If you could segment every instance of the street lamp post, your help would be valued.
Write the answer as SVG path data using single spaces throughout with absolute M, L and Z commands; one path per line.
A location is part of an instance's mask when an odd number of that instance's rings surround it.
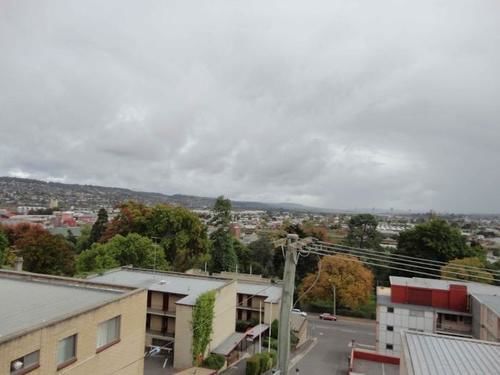
M 333 285 L 333 315 L 336 316 L 336 287 L 337 286 Z

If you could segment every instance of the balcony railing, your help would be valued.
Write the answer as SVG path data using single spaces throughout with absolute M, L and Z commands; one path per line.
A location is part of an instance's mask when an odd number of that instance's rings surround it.
M 161 309 L 148 307 L 147 310 L 148 313 L 151 314 L 163 316 L 175 317 L 176 315 L 176 314 L 175 310 L 163 310 Z
M 175 338 L 175 332 L 170 332 L 165 329 L 163 330 L 159 330 L 147 329 L 146 331 L 148 335 L 158 338 L 167 339 L 171 339 Z

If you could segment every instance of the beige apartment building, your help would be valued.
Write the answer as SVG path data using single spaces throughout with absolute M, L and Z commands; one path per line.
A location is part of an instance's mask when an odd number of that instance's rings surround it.
M 264 278 L 260 275 L 230 272 L 222 272 L 211 275 L 216 278 L 238 281 L 237 282 L 236 309 L 236 320 L 245 321 L 261 321 L 263 324 L 270 325 L 274 319 L 278 319 L 281 305 L 282 285 L 277 283 L 274 283 L 269 279 Z M 208 276 L 208 273 L 195 269 L 187 271 L 192 275 L 199 275 Z
M 115 374 L 136 375 L 143 374 L 145 335 L 144 331 L 147 295 L 145 289 L 115 286 L 99 283 L 93 283 L 75 279 L 19 272 L 0 270 L 0 298 L 2 302 L 0 310 L 0 375 L 31 375 L 54 374 L 83 375 Z
M 230 340 L 236 326 L 235 301 L 237 283 L 232 280 L 214 278 L 170 272 L 159 272 L 123 267 L 91 278 L 92 281 L 146 288 L 148 289 L 148 296 L 143 305 L 148 308 L 145 314 L 146 340 L 146 346 L 155 346 L 172 353 L 173 359 L 173 366 L 177 369 L 187 368 L 193 365 L 192 344 L 193 333 L 192 326 L 193 308 L 198 297 L 202 294 L 209 291 L 215 291 L 216 295 L 214 309 L 213 334 L 206 354 L 224 344 L 224 340 Z

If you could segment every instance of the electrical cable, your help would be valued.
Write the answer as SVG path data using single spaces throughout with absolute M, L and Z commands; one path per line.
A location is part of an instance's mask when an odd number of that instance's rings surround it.
M 434 274 L 427 272 L 412 270 L 405 268 L 401 268 L 393 266 L 383 264 L 375 263 L 359 259 L 359 255 L 350 255 L 344 252 L 332 251 L 328 251 L 324 250 L 323 252 L 318 251 L 315 249 L 308 249 L 313 253 L 320 255 L 326 256 L 331 255 L 338 255 L 343 256 L 347 258 L 351 257 L 356 257 L 358 261 L 362 262 L 364 264 L 380 267 L 408 272 L 427 276 L 431 276 L 433 278 L 439 278 L 440 274 Z M 490 282 L 492 281 L 492 279 L 474 275 L 475 279 L 481 279 Z M 453 280 L 463 282 L 467 280 L 445 276 L 449 280 Z M 460 275 L 469 277 L 472 275 L 463 274 L 453 271 L 449 273 L 456 275 Z M 432 271 L 438 271 L 437 269 L 421 267 L 422 266 L 412 266 L 426 269 Z M 407 264 L 397 262 L 389 261 L 385 260 L 386 263 L 393 263 L 406 265 Z M 384 261 L 376 258 L 371 260 L 380 261 Z
M 345 245 L 337 244 L 333 244 L 328 242 L 322 241 L 315 241 L 314 244 L 319 244 L 323 245 L 327 247 L 333 247 L 350 249 L 355 250 L 360 250 L 368 252 L 380 254 L 380 251 L 372 249 L 367 249 L 354 247 Z M 400 254 L 392 254 L 390 255 L 398 258 L 422 260 L 422 258 L 411 256 Z M 429 259 L 425 259 L 426 262 L 436 264 L 443 265 L 448 265 L 447 262 Z M 467 265 L 464 265 L 459 267 L 482 270 L 486 268 L 484 268 Z M 487 272 L 491 272 L 498 273 L 500 276 L 500 271 L 492 270 Z
M 407 265 L 418 268 L 425 269 L 429 269 L 435 266 L 434 270 L 441 272 L 443 267 L 447 267 L 446 272 L 460 273 L 460 271 L 467 271 L 467 270 L 458 265 L 447 264 L 446 266 L 442 266 L 431 264 L 421 261 L 396 258 L 392 256 L 392 254 L 377 252 L 372 254 L 372 252 L 367 252 L 362 249 L 356 250 L 347 249 L 341 248 L 339 249 L 334 246 L 328 247 L 323 246 L 319 247 L 313 245 L 312 247 L 316 250 L 321 251 L 325 248 L 328 250 L 334 250 L 340 253 L 353 254 L 357 256 L 366 256 L 381 261 L 388 261 L 401 265 Z M 484 268 L 482 269 L 477 267 L 471 270 L 488 278 L 488 276 L 500 276 L 499 274 L 490 271 Z M 419 266 L 419 264 L 426 265 L 424 266 Z

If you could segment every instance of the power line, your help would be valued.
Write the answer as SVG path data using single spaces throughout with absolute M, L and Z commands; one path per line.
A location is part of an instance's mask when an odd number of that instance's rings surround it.
M 431 264 L 427 264 L 426 262 L 419 260 L 402 259 L 395 257 L 391 254 L 381 252 L 365 251 L 365 249 L 358 249 L 354 250 L 341 248 L 340 249 L 335 246 L 327 246 L 329 247 L 321 246 L 319 247 L 312 245 L 315 250 L 322 251 L 326 248 L 325 251 L 332 250 L 342 253 L 353 254 L 357 256 L 366 256 L 381 261 L 393 262 L 400 265 L 407 265 L 418 268 L 425 269 L 429 269 L 435 266 L 434 270 L 441 272 L 442 268 L 446 266 L 447 268 L 446 272 L 460 273 L 460 271 L 468 271 L 459 265 L 447 264 L 442 266 Z M 500 276 L 500 274 L 496 272 L 491 272 L 484 268 L 475 267 L 469 270 L 480 274 L 493 276 Z M 425 265 L 420 267 L 419 264 Z
M 318 272 L 316 278 L 309 288 L 300 295 L 295 302 L 293 306 L 294 308 L 300 300 L 314 287 L 319 280 L 321 272 L 321 265 L 320 258 L 318 255 Z M 307 252 L 308 255 L 312 253 L 308 252 Z M 299 256 L 300 258 L 300 254 L 299 252 Z
M 345 245 L 331 243 L 323 241 L 315 241 L 314 244 L 319 244 L 323 246 L 329 247 L 333 247 L 349 249 L 356 250 L 362 250 L 368 252 L 380 254 L 380 251 L 372 249 L 366 249 L 353 247 Z M 398 258 L 422 260 L 422 258 L 411 256 L 400 254 L 392 254 L 390 255 Z M 430 259 L 425 259 L 426 262 L 436 264 L 443 265 L 448 265 L 447 262 Z M 459 267 L 482 270 L 486 268 L 484 268 L 467 265 L 464 265 Z M 491 272 L 498 273 L 500 276 L 500 271 L 491 270 Z
M 378 259 L 372 256 L 371 258 L 372 262 L 364 261 L 366 260 L 358 259 L 358 260 L 366 264 L 374 266 L 381 267 L 398 270 L 430 276 L 435 277 L 433 278 L 439 277 L 439 274 L 433 274 L 429 272 L 425 272 L 412 270 L 405 268 L 401 268 L 390 265 L 385 265 L 378 263 L 373 263 L 373 261 L 380 261 L 392 264 L 409 266 L 435 272 L 440 270 L 433 268 L 420 266 L 416 265 L 408 264 L 390 260 Z M 316 254 L 323 255 L 349 255 L 349 253 L 331 250 L 321 250 L 313 248 L 309 248 L 309 252 L 310 251 Z M 493 280 L 490 278 L 484 277 L 477 275 L 472 275 L 477 279 L 486 280 L 484 281 L 490 282 Z M 465 274 L 453 271 L 449 272 L 454 275 L 470 277 L 472 276 L 469 274 Z M 457 281 L 460 279 L 446 276 L 448 280 L 449 279 L 456 279 Z M 352 256 L 360 258 L 360 255 L 352 254 L 350 255 Z
M 393 266 L 383 265 L 362 260 L 356 257 L 356 261 L 357 261 L 363 264 L 369 265 L 386 268 L 395 270 L 399 270 L 415 274 L 422 275 L 434 278 L 437 278 L 439 275 L 418 271 L 395 267 Z M 348 260 L 352 261 L 354 256 L 350 256 L 344 253 L 337 254 Z M 332 254 L 321 253 L 310 249 L 311 253 L 323 256 L 328 256 Z M 466 280 L 450 277 L 445 280 L 449 280 L 462 282 L 466 282 Z

